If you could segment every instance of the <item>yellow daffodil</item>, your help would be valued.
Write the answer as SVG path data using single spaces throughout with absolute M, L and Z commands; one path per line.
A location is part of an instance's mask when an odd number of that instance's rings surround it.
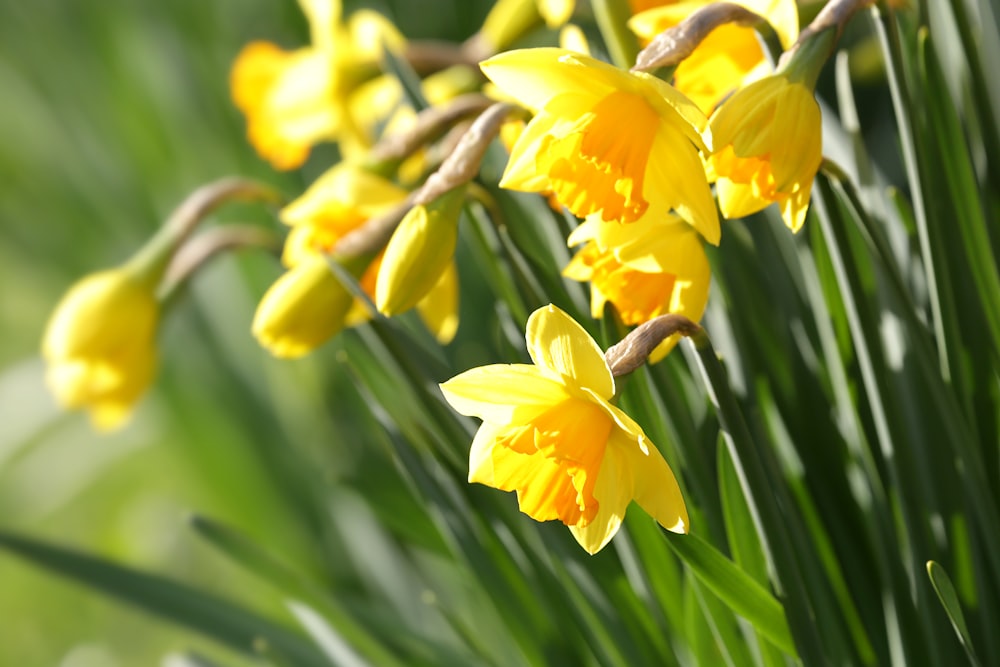
M 268 291 L 259 304 L 252 327 L 253 332 L 263 346 L 279 357 L 298 357 L 306 354 L 347 326 L 363 320 L 365 311 L 363 304 L 357 304 L 331 270 L 325 257 L 343 237 L 361 227 L 369 219 L 386 211 L 404 200 L 408 193 L 389 181 L 350 163 L 340 163 L 325 173 L 300 197 L 282 210 L 279 217 L 293 228 L 285 242 L 282 260 L 289 269 Z M 370 265 L 360 267 L 359 283 L 373 286 L 378 266 L 377 257 Z
M 46 381 L 63 407 L 88 409 L 94 427 L 100 430 L 109 430 L 124 424 L 134 404 L 152 381 L 156 364 L 155 337 L 160 311 L 155 292 L 155 282 L 143 278 L 127 268 L 102 271 L 83 278 L 66 293 L 51 316 L 43 340 L 42 353 L 48 365 Z
M 705 113 L 709 113 L 731 92 L 774 71 L 754 28 L 730 23 L 716 27 L 674 71 L 674 85 L 700 107 Z M 711 0 L 691 0 L 668 4 L 639 13 L 629 21 L 629 28 L 646 44 L 659 33 L 680 23 L 695 11 L 709 4 Z M 798 15 L 795 0 L 735 0 L 735 4 L 741 5 L 763 17 L 772 25 L 783 47 L 788 49 L 798 36 Z
M 283 209 L 279 217 L 293 228 L 286 240 L 282 260 L 289 269 L 268 291 L 259 303 L 252 328 L 260 343 L 276 356 L 290 358 L 305 355 L 343 329 L 366 321 L 372 317 L 366 304 L 352 297 L 331 270 L 326 257 L 346 235 L 359 229 L 371 218 L 386 212 L 403 201 L 409 193 L 391 182 L 350 163 L 341 163 L 324 174 L 299 198 Z M 457 328 L 457 279 L 454 270 L 445 270 L 416 307 L 424 322 L 441 343 L 450 342 Z M 357 258 L 349 269 L 357 278 L 361 289 L 374 300 L 383 253 L 379 252 L 372 259 Z
M 596 319 L 602 317 L 606 302 L 612 303 L 626 325 L 637 325 L 667 313 L 681 314 L 696 322 L 702 317 L 707 303 L 710 281 L 710 267 L 699 235 L 675 215 L 666 218 L 643 220 L 631 225 L 604 223 L 591 217 L 573 231 L 568 240 L 570 246 L 586 243 L 563 271 L 564 275 L 575 280 L 591 282 L 591 312 Z M 668 338 L 656 348 L 650 359 L 653 363 L 666 355 L 679 340 L 679 334 Z
M 289 52 L 269 42 L 252 42 L 241 51 L 233 66 L 230 83 L 234 102 L 247 117 L 248 137 L 259 154 L 279 169 L 291 169 L 303 164 L 314 144 L 326 140 L 358 141 L 358 124 L 369 121 L 351 116 L 348 97 L 353 89 L 376 73 L 383 43 L 397 48 L 403 40 L 391 23 L 379 14 L 365 10 L 354 13 L 345 25 L 341 20 L 341 0 L 303 0 L 301 4 L 309 20 L 312 45 Z
M 308 256 L 330 252 L 341 238 L 359 228 L 368 220 L 383 213 L 402 202 L 409 192 L 386 179 L 350 162 L 342 162 L 327 171 L 310 186 L 304 194 L 284 208 L 280 214 L 281 220 L 292 228 L 285 245 L 282 261 L 286 266 L 293 267 Z
M 801 228 L 807 211 L 813 180 L 822 160 L 821 112 L 810 88 L 779 73 L 756 82 L 737 92 L 718 109 L 711 121 L 716 151 L 708 159 L 709 178 L 715 178 L 720 209 L 726 218 L 739 218 L 761 210 L 772 203 L 778 203 L 784 223 L 794 232 Z
M 536 113 L 514 146 L 500 185 L 509 189 L 533 192 L 551 191 L 564 206 L 580 217 L 598 214 L 605 221 L 633 222 L 645 215 L 665 216 L 672 208 L 714 245 L 719 242 L 720 230 L 716 210 L 698 152 L 709 150 L 702 135 L 708 120 L 692 102 L 663 81 L 649 75 L 624 71 L 584 55 L 552 47 L 505 52 L 480 64 L 484 72 L 505 94 L 512 96 Z
M 484 420 L 471 445 L 469 480 L 507 491 L 516 491 L 521 511 L 539 521 L 558 519 L 568 526 L 579 544 L 592 555 L 604 547 L 617 531 L 630 502 L 634 500 L 666 529 L 680 533 L 687 532 L 688 517 L 678 484 L 669 466 L 638 424 L 609 402 L 615 392 L 615 381 L 600 349 L 583 328 L 562 311 L 550 305 L 534 312 L 527 322 L 527 348 L 534 364 L 494 365 L 471 369 L 440 385 L 444 396 L 458 412 Z

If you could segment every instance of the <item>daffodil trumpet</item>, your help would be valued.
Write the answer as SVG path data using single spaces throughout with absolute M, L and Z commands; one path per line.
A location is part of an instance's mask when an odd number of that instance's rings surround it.
M 635 222 L 644 216 L 661 217 L 674 210 L 712 244 L 718 244 L 721 232 L 716 209 L 698 151 L 709 151 L 704 113 L 667 83 L 645 73 L 631 73 L 581 54 L 557 48 L 534 48 L 503 53 L 482 63 L 481 68 L 499 89 L 536 113 L 514 145 L 499 186 L 518 191 L 549 193 L 579 218 L 597 214 L 605 221 Z

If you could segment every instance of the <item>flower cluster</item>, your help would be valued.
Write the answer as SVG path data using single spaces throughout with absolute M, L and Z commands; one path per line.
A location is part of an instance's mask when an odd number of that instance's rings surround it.
M 453 51 L 408 42 L 386 17 L 364 9 L 345 18 L 340 0 L 300 0 L 310 28 L 310 44 L 290 51 L 264 41 L 250 43 L 236 56 L 230 79 L 232 98 L 246 119 L 248 139 L 260 156 L 282 171 L 304 165 L 318 142 L 335 142 L 340 158 L 277 214 L 288 229 L 280 255 L 284 270 L 260 300 L 251 328 L 261 345 L 277 357 L 302 357 L 350 326 L 415 310 L 438 342 L 448 344 L 458 329 L 458 275 L 454 259 L 466 206 L 476 200 L 491 212 L 497 202 L 481 184 L 480 164 L 501 130 L 510 150 L 498 187 L 546 196 L 552 207 L 579 223 L 565 241 L 577 252 L 562 270 L 563 277 L 589 284 L 592 318 L 613 310 L 624 325 L 637 326 L 668 314 L 698 322 L 707 308 L 711 280 L 708 248 L 724 242 L 723 219 L 743 218 L 776 203 L 786 226 L 797 232 L 805 220 L 813 177 L 821 163 L 820 111 L 812 93 L 816 77 L 829 52 L 831 29 L 800 32 L 794 0 L 746 0 L 720 7 L 710 2 L 633 2 L 629 27 L 646 47 L 630 70 L 590 56 L 584 30 L 574 29 L 574 1 L 500 0 L 475 38 Z M 527 319 L 527 352 L 534 364 L 490 365 L 466 371 L 440 386 L 457 411 L 483 419 L 470 453 L 470 480 L 517 493 L 521 511 L 541 521 L 559 519 L 590 554 L 608 544 L 633 498 L 667 530 L 686 532 L 688 521 L 677 478 L 641 428 L 614 405 L 615 380 L 600 348 L 568 314 L 549 304 Z M 189 230 L 161 248 L 142 271 L 127 268 L 93 275 L 71 290 L 53 317 L 43 345 L 55 394 L 69 407 L 89 407 L 103 427 L 119 423 L 152 379 L 155 333 L 165 299 L 160 283 Z M 502 50 L 543 21 L 564 29 L 562 46 Z M 755 28 L 774 36 L 786 53 L 775 69 Z M 658 362 L 678 341 L 677 333 L 658 341 L 648 360 Z M 385 66 L 394 58 L 423 76 L 417 89 L 413 79 Z

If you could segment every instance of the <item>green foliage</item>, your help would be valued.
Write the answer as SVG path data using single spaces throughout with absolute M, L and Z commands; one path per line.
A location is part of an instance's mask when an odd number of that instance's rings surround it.
M 5 186 L 0 203 L 0 318 L 10 335 L 4 348 L 0 409 L 0 578 L 7 582 L 0 612 L 17 619 L 0 664 L 56 663 L 77 648 L 96 643 L 122 664 L 217 665 L 453 665 L 785 664 L 940 665 L 1000 663 L 1000 490 L 1000 278 L 997 271 L 1000 153 L 998 90 L 987 69 L 1000 47 L 998 24 L 988 2 L 953 0 L 897 11 L 882 3 L 852 20 L 835 73 L 819 84 L 840 109 L 824 108 L 824 162 L 804 231 L 792 237 L 774 210 L 725 224 L 722 245 L 712 250 L 713 292 L 701 336 L 619 382 L 619 403 L 645 430 L 678 475 L 691 514 L 691 536 L 667 535 L 635 505 L 611 545 L 594 557 L 581 551 L 561 524 L 538 524 L 518 512 L 514 496 L 468 483 L 468 448 L 477 425 L 450 410 L 436 384 L 474 365 L 525 362 L 524 323 L 533 309 L 553 301 L 608 346 L 625 331 L 616 320 L 592 321 L 583 287 L 561 277 L 567 221 L 538 198 L 495 188 L 506 155 L 493 145 L 460 225 L 461 327 L 454 343 L 439 348 L 413 314 L 358 326 L 303 361 L 277 363 L 256 347 L 248 332 L 254 303 L 279 270 L 269 256 L 226 257 L 198 278 L 162 333 L 162 377 L 130 430 L 102 442 L 86 433 L 80 417 L 60 417 L 43 398 L 35 349 L 48 307 L 75 276 L 121 259 L 196 185 L 232 172 L 272 181 L 292 197 L 336 158 L 319 149 L 299 175 L 276 175 L 252 155 L 225 91 L 228 66 L 240 45 L 256 37 L 301 44 L 306 30 L 293 3 L 140 3 L 140 9 L 6 3 L 0 10 L 0 81 L 10 101 L 0 109 L 0 127 L 14 128 L 0 150 Z M 408 2 L 389 6 L 398 24 L 430 36 L 464 39 L 482 20 L 487 3 L 441 2 L 442 35 Z M 137 624 L 123 608 L 93 608 L 96 598 L 36 576 L 21 560 L 149 613 Z M 385 68 L 403 81 L 410 104 L 424 105 L 414 74 L 399 54 L 386 57 Z M 851 80 L 852 65 L 877 44 L 884 69 L 874 83 Z M 245 205 L 216 216 L 277 226 L 268 214 Z M 885 107 L 855 104 L 886 88 Z M 890 123 L 894 141 L 877 142 L 878 123 Z M 58 616 L 59 606 L 78 606 L 71 620 Z

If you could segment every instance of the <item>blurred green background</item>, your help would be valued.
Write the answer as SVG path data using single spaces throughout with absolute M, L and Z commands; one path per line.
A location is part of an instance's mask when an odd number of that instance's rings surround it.
M 324 532 L 338 515 L 316 516 L 301 480 L 318 479 L 344 489 L 345 505 L 354 483 L 393 492 L 394 482 L 368 478 L 358 436 L 348 429 L 354 391 L 344 391 L 345 374 L 329 370 L 338 363 L 337 343 L 298 363 L 273 361 L 252 339 L 249 328 L 256 300 L 280 269 L 273 258 L 250 254 L 220 259 L 204 272 L 163 328 L 160 376 L 126 429 L 106 437 L 93 434 L 84 415 L 59 413 L 44 386 L 38 345 L 50 310 L 74 279 L 128 258 L 191 189 L 232 173 L 270 181 L 292 197 L 331 162 L 333 151 L 319 150 L 301 173 L 277 174 L 258 158 L 244 139 L 244 122 L 229 100 L 227 80 L 230 63 L 244 43 L 265 38 L 290 49 L 307 43 L 306 24 L 294 0 L 124 1 L 85 2 L 0 0 L 0 328 L 0 526 L 91 552 L 128 565 L 183 580 L 284 620 L 289 618 L 278 597 L 195 540 L 186 519 L 195 510 L 239 528 L 301 569 L 327 581 L 336 577 L 338 558 L 364 558 Z M 192 647 L 233 665 L 243 659 L 188 633 L 0 553 L 0 665 L 86 667 L 158 664 L 164 655 Z M 488 3 L 451 0 L 400 2 L 377 4 L 411 37 L 463 39 L 482 21 Z M 217 214 L 220 219 L 275 224 L 260 208 L 232 206 Z M 293 445 L 302 456 L 287 455 Z

